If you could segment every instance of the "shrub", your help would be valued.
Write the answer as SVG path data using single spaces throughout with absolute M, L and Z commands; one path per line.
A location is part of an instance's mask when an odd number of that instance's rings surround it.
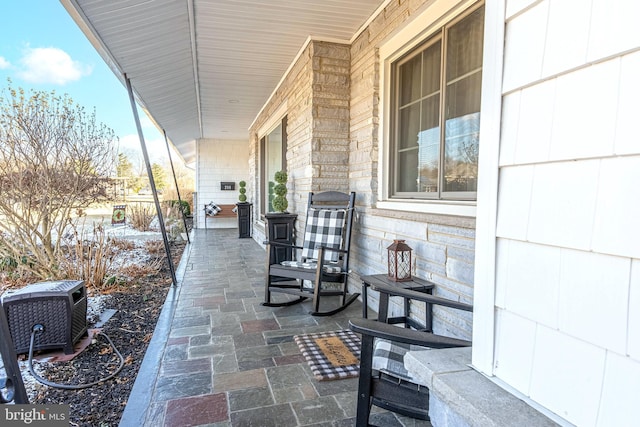
M 14 268 L 13 275 L 45 280 L 59 278 L 65 249 L 61 247 L 61 236 L 67 235 L 70 223 L 76 222 L 76 209 L 108 200 L 112 174 L 115 164 L 117 139 L 113 130 L 96 121 L 96 114 L 75 103 L 68 95 L 58 96 L 55 91 L 49 92 L 14 88 L 10 84 L 0 91 L 0 223 L 3 241 L 0 245 L 0 258 L 10 257 L 7 267 Z M 20 263 L 22 257 L 27 257 L 27 263 Z
M 150 226 L 152 222 L 156 215 L 155 208 L 150 204 L 137 203 L 132 205 L 131 206 L 131 212 L 130 216 L 131 224 L 133 228 L 139 231 L 150 231 Z
M 117 252 L 115 245 L 112 244 L 112 240 L 108 238 L 102 223 L 94 225 L 91 233 L 85 231 L 81 232 L 77 228 L 73 227 L 73 235 L 66 239 L 66 245 L 62 246 L 68 251 L 67 255 L 61 265 L 61 272 L 63 277 L 81 279 L 85 281 L 87 287 L 97 290 L 103 289 L 107 275 L 109 269 Z
M 183 200 L 175 200 L 171 202 L 173 202 L 174 206 L 178 206 L 185 216 L 187 216 L 191 215 L 191 210 L 190 206 L 188 202 Z

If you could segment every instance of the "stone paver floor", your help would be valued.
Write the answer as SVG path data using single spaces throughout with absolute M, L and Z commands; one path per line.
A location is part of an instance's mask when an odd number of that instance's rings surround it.
M 328 317 L 314 317 L 308 314 L 310 302 L 279 308 L 260 306 L 264 290 L 265 250 L 252 239 L 238 239 L 237 229 L 194 230 L 191 245 L 177 270 L 179 285 L 169 296 L 121 421 L 120 426 L 172 426 L 353 426 L 355 421 L 357 378 L 335 381 L 316 381 L 293 339 L 295 334 L 348 329 L 348 318 L 361 317 L 362 307 L 359 300 L 341 313 Z M 382 426 L 427 426 L 431 424 L 377 410 L 371 420 Z

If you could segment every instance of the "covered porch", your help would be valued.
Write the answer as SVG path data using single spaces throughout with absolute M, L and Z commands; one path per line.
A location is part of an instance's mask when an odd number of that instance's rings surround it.
M 384 272 L 385 248 L 395 239 L 405 239 L 414 250 L 415 276 L 435 282 L 434 295 L 474 305 L 473 315 L 459 316 L 442 309 L 434 314 L 436 332 L 473 341 L 471 364 L 476 374 L 563 425 L 633 425 L 640 378 L 640 204 L 635 197 L 640 168 L 636 120 L 640 65 L 640 40 L 634 19 L 640 6 L 630 0 L 576 2 L 483 0 L 401 0 L 307 1 L 123 1 L 60 0 L 94 46 L 179 153 L 182 161 L 196 166 L 196 227 L 203 226 L 204 203 L 235 203 L 237 192 L 223 190 L 223 183 L 245 181 L 253 212 L 252 241 L 221 244 L 221 238 L 197 230 L 189 262 L 165 324 L 167 338 L 152 350 L 160 376 L 148 375 L 153 412 L 136 411 L 132 395 L 126 415 L 137 414 L 154 426 L 189 402 L 189 396 L 219 396 L 229 424 L 239 415 L 270 417 L 264 410 L 283 404 L 296 424 L 336 425 L 353 415 L 353 391 L 328 392 L 310 381 L 303 361 L 282 366 L 280 357 L 294 356 L 292 344 L 272 340 L 292 334 L 289 321 L 299 322 L 296 329 L 345 327 L 349 313 L 359 314 L 357 305 L 339 317 L 317 320 L 295 311 L 288 317 L 259 306 L 262 273 L 249 267 L 247 245 L 257 252 L 266 234 L 264 217 L 270 212 L 270 178 L 278 170 L 288 171 L 289 211 L 303 217 L 307 193 L 330 190 L 357 192 L 350 290 L 359 290 L 362 276 Z M 261 369 L 268 398 L 257 406 L 236 406 L 238 390 L 218 390 L 223 375 L 237 375 Z M 225 350 L 238 356 L 245 325 L 253 320 L 257 329 L 270 320 L 274 329 L 251 332 L 260 345 L 278 352 L 262 357 L 249 350 L 225 373 Z M 211 358 L 200 391 L 184 392 L 198 383 L 165 373 L 190 365 L 199 350 L 221 355 L 218 367 Z M 296 366 L 302 382 L 278 382 L 268 374 Z M 273 390 L 293 383 L 297 397 L 284 397 Z M 439 421 L 432 417 L 433 425 L 463 425 L 450 418 Z M 333 418 L 309 422 L 317 402 L 317 414 Z M 246 258 L 247 267 L 229 267 Z M 514 423 L 508 414 L 498 425 Z M 250 365 L 268 360 L 272 367 Z M 170 354 L 182 363 L 168 364 Z M 260 401 L 258 394 L 244 401 Z
M 329 317 L 315 317 L 308 314 L 310 302 L 277 309 L 259 305 L 263 300 L 265 269 L 265 250 L 252 239 L 238 239 L 236 229 L 217 229 L 212 230 L 193 230 L 192 239 L 177 270 L 178 286 L 171 289 L 120 424 L 124 426 L 250 425 L 297 426 L 306 425 L 349 426 L 355 423 L 357 378 L 329 381 L 317 381 L 293 339 L 296 334 L 347 329 L 349 319 L 363 316 L 360 300 L 340 313 Z M 395 426 L 431 426 L 429 423 L 378 410 L 371 420 L 380 425 Z

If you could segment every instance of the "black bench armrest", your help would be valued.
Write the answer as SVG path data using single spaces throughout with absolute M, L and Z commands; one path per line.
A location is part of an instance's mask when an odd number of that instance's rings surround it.
M 426 332 L 396 326 L 368 319 L 351 319 L 349 322 L 350 329 L 354 332 L 388 340 L 398 342 L 433 348 L 467 347 L 472 345 L 470 341 L 447 337 Z

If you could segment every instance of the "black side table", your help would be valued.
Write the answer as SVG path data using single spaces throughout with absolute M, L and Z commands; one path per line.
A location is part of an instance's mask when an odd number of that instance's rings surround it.
M 401 289 L 415 291 L 431 295 L 435 284 L 426 280 L 414 277 L 411 281 L 397 282 L 390 280 L 386 274 L 378 274 L 361 277 L 362 283 L 363 309 L 363 318 L 367 318 L 367 311 L 368 307 L 367 296 L 367 290 L 370 286 L 373 290 L 379 291 L 380 296 L 378 310 L 378 321 L 393 324 L 402 323 L 407 327 L 412 327 L 416 329 L 425 329 L 430 330 L 432 321 L 432 304 L 426 304 L 426 325 L 421 325 L 410 317 L 410 298 L 404 298 L 404 316 L 394 317 L 389 318 L 388 313 L 389 297 L 394 296 L 393 289 Z

